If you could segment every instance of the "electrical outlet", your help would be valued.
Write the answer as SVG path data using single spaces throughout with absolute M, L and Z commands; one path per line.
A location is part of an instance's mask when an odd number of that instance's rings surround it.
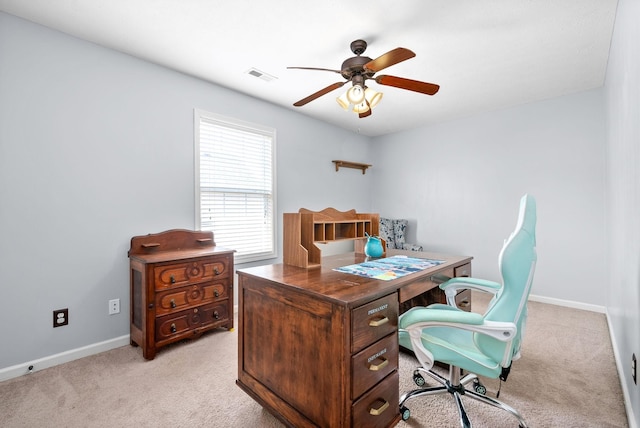
M 111 299 L 113 300 L 109 300 L 109 315 L 120 313 L 120 299 Z
M 635 384 L 637 385 L 637 362 L 635 353 L 633 353 L 632 356 L 632 361 L 631 368 L 632 378 Z
M 66 325 L 68 325 L 69 321 L 68 307 L 64 309 L 54 310 L 53 313 L 53 326 L 54 328 Z

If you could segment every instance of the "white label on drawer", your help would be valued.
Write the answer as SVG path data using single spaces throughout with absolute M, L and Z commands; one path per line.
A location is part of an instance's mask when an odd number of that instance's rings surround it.
M 368 311 L 368 315 L 371 315 L 381 311 L 387 309 L 389 305 L 387 304 L 385 304 L 377 308 L 372 309 Z
M 369 363 L 381 356 L 385 354 L 387 351 L 387 349 L 385 348 L 383 349 L 377 353 L 371 356 L 367 359 L 367 363 Z

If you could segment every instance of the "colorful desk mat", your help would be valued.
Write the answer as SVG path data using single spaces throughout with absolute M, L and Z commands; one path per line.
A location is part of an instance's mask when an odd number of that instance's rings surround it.
M 388 281 L 402 277 L 406 275 L 436 266 L 444 262 L 444 260 L 425 259 L 402 256 L 392 256 L 394 257 L 372 260 L 358 264 L 356 264 L 332 269 L 335 271 L 371 278 Z

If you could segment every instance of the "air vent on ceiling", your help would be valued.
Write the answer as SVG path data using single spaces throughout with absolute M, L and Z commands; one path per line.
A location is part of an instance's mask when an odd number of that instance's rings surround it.
M 253 76 L 261 79 L 267 82 L 273 81 L 274 80 L 278 78 L 255 68 L 250 68 L 246 73 Z

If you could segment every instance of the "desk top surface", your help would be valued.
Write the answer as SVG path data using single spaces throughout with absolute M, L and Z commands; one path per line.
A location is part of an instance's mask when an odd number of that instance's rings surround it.
M 366 262 L 365 255 L 352 252 L 322 258 L 322 267 L 307 269 L 285 264 L 279 264 L 267 265 L 238 270 L 238 274 L 250 276 L 277 283 L 282 286 L 289 287 L 303 293 L 318 296 L 346 306 L 356 306 L 367 300 L 392 293 L 406 285 L 421 280 L 428 280 L 431 276 L 470 262 L 473 258 L 469 256 L 459 256 L 428 252 L 421 252 L 398 250 L 387 250 L 386 258 L 396 255 L 404 255 L 408 257 L 443 260 L 442 264 L 395 279 L 387 281 L 334 271 L 334 268 Z

